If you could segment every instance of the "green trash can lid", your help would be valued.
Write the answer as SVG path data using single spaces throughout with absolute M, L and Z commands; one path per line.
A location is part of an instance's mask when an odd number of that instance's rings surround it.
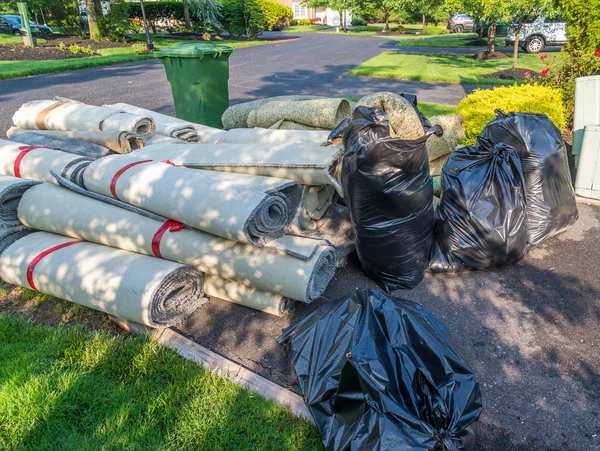
M 189 58 L 193 58 L 202 59 L 206 56 L 212 56 L 216 58 L 220 56 L 230 56 L 234 49 L 231 47 L 225 45 L 202 43 L 195 43 L 193 44 L 182 44 L 175 47 L 163 48 L 155 54 L 158 58 L 170 57 Z

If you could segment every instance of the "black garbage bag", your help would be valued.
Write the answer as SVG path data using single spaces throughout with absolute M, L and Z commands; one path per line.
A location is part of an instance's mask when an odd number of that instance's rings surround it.
M 526 184 L 527 202 L 527 218 L 529 233 L 529 242 L 531 246 L 537 246 L 546 239 L 571 227 L 578 219 L 577 205 L 569 168 L 566 148 L 560 132 L 546 115 L 529 113 L 506 113 L 496 109 L 497 117 L 488 123 L 480 135 L 481 138 L 489 140 L 495 144 L 503 142 L 514 147 L 519 155 Z
M 288 345 L 291 362 L 297 377 L 303 397 L 318 427 L 323 443 L 328 450 L 397 450 L 470 451 L 474 449 L 475 437 L 469 426 L 479 417 L 482 408 L 480 391 L 473 372 L 459 349 L 451 340 L 447 327 L 421 306 L 412 302 L 387 296 L 378 291 L 360 289 L 352 296 L 339 302 L 327 304 L 299 323 L 284 331 L 277 341 Z
M 356 233 L 356 244 L 358 256 L 365 273 L 374 280 L 388 292 L 400 288 L 413 288 L 422 280 L 424 271 L 428 265 L 432 241 L 433 215 L 433 190 L 425 142 L 434 133 L 441 135 L 442 131 L 438 125 L 432 129 L 424 122 L 425 136 L 414 140 L 406 140 L 390 137 L 388 117 L 382 110 L 360 106 L 354 112 L 352 118 L 343 132 L 344 156 L 342 171 L 342 182 L 345 198 Z
M 514 148 L 504 143 L 493 145 L 484 139 L 480 138 L 476 147 L 463 147 L 452 152 L 442 172 L 442 187 L 441 200 L 436 212 L 436 220 L 434 228 L 434 243 L 430 266 L 431 270 L 437 272 L 448 272 L 470 269 L 479 269 L 509 264 L 520 260 L 527 254 L 528 242 L 525 184 L 518 155 Z

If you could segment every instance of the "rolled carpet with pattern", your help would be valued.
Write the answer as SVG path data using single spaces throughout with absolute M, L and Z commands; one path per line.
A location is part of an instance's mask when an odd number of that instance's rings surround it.
M 172 262 L 45 232 L 36 232 L 25 236 L 6 248 L 0 257 L 0 277 L 8 283 L 22 286 L 110 314 L 152 327 L 168 327 L 180 323 L 205 302 L 203 295 L 203 275 L 191 267 Z
M 155 145 L 149 146 L 135 153 L 137 157 L 146 159 L 159 160 L 167 159 L 172 163 L 178 166 L 224 172 L 230 172 L 281 178 L 294 180 L 304 185 L 318 186 L 325 185 L 332 185 L 342 197 L 343 192 L 336 176 L 342 155 L 342 148 L 338 145 L 321 146 L 317 143 L 284 143 L 282 144 L 217 144 Z
M 54 100 L 38 100 L 24 103 L 13 116 L 13 124 L 19 128 L 38 130 L 81 131 L 125 131 L 133 133 L 139 137 L 150 136 L 155 130 L 155 123 L 150 117 L 137 115 L 110 108 L 88 105 L 76 101 Z
M 96 160 L 87 167 L 83 175 L 84 186 L 90 191 L 117 199 L 137 207 L 180 222 L 194 228 L 225 238 L 261 247 L 270 240 L 283 235 L 292 220 L 299 203 L 301 186 L 290 180 L 273 191 L 263 192 L 247 184 L 236 183 L 214 171 L 202 171 L 176 167 L 168 163 L 127 156 L 115 155 Z M 291 206 L 291 198 L 299 199 Z
M 261 249 L 198 231 L 183 228 L 174 221 L 158 221 L 54 185 L 45 184 L 33 188 L 26 192 L 19 205 L 19 219 L 28 227 L 86 240 L 129 251 L 155 256 L 193 266 L 198 270 L 221 278 L 234 280 L 243 285 L 308 303 L 317 298 L 323 293 L 333 276 L 335 262 L 332 249 L 322 241 L 298 237 L 284 237 L 271 243 L 279 248 Z
M 72 181 L 77 182 L 82 171 L 93 159 L 49 148 L 29 145 L 0 139 L 0 174 L 43 182 L 57 183 L 55 179 L 50 173 L 51 170 Z

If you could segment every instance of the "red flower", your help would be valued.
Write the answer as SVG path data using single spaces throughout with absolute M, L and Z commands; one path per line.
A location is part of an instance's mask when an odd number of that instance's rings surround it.
M 531 75 L 531 71 L 526 71 L 523 75 L 526 77 L 530 76 Z
M 550 71 L 550 68 L 547 68 L 543 70 L 542 69 L 541 74 L 543 76 L 547 76 Z
M 547 58 L 547 55 L 546 54 L 542 54 L 540 57 L 540 60 L 543 60 Z
M 571 68 L 568 68 L 567 71 L 567 73 L 570 73 L 571 72 Z
M 594 54 L 594 56 L 599 57 L 600 57 L 600 50 L 596 50 Z
M 556 59 L 557 57 L 555 54 L 553 58 Z

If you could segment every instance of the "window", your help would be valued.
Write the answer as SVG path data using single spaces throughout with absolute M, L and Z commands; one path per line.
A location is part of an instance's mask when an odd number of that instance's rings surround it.
M 307 9 L 306 5 L 301 2 L 294 2 L 292 3 L 293 7 L 293 14 L 294 18 L 298 19 L 307 18 Z

